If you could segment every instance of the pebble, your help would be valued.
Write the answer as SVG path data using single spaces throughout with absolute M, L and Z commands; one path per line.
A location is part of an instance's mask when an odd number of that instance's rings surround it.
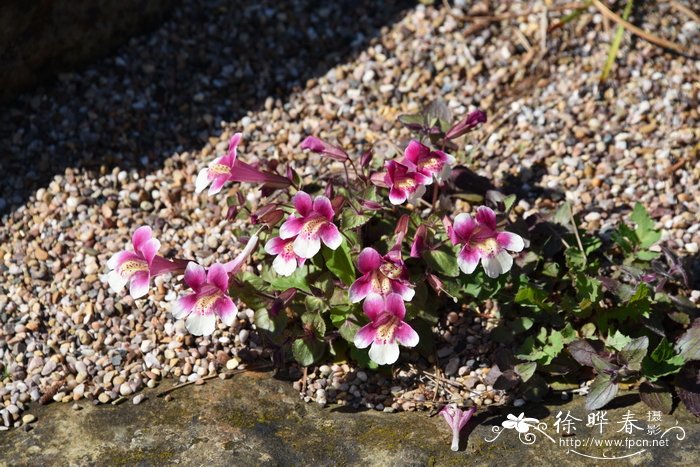
M 34 415 L 30 414 L 27 414 L 22 417 L 22 423 L 26 425 L 27 424 L 32 423 L 36 421 L 36 417 Z
M 142 394 L 137 394 L 132 400 L 133 404 L 136 405 L 140 404 L 144 399 L 146 397 Z

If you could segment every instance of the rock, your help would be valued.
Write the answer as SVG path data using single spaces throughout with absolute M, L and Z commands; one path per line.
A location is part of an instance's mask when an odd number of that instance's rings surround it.
M 34 415 L 30 414 L 27 414 L 22 417 L 22 423 L 26 425 L 32 423 L 36 421 L 36 417 Z

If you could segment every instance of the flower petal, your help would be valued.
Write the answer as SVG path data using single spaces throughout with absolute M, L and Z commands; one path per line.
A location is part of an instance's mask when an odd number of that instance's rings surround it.
M 138 250 L 143 256 L 146 260 L 149 265 L 150 266 L 159 249 L 161 245 L 160 241 L 154 238 L 151 238 L 144 243 L 140 245 Z
M 368 347 L 373 341 L 376 335 L 376 331 L 371 324 L 368 324 L 359 329 L 354 338 L 354 344 L 358 349 L 362 349 Z
M 302 217 L 306 217 L 312 212 L 313 206 L 312 200 L 309 194 L 302 191 L 298 191 L 292 200 L 296 210 Z
M 132 275 L 130 285 L 130 294 L 133 299 L 137 299 L 143 297 L 148 293 L 150 278 L 150 273 L 147 271 L 138 271 Z
M 201 288 L 206 281 L 206 274 L 204 268 L 200 265 L 194 262 L 189 262 L 186 267 L 184 275 L 184 280 L 185 284 L 197 292 Z
M 234 324 L 234 320 L 238 311 L 237 307 L 230 297 L 225 296 L 220 298 L 219 298 L 215 304 L 215 312 L 226 326 L 230 326 Z
M 281 239 L 289 239 L 298 235 L 301 231 L 304 225 L 304 219 L 297 217 L 289 217 L 281 226 L 279 231 L 279 235 Z
M 364 274 L 373 271 L 377 269 L 381 266 L 382 262 L 382 258 L 380 254 L 374 249 L 370 247 L 366 247 L 359 254 L 357 262 L 358 268 L 360 272 Z
M 341 245 L 342 241 L 342 237 L 338 229 L 334 224 L 329 222 L 321 228 L 320 232 L 320 236 L 323 242 L 326 246 L 332 250 L 336 249 Z
M 413 347 L 417 345 L 419 341 L 419 337 L 415 330 L 408 324 L 403 322 L 397 326 L 394 334 L 397 340 L 404 346 L 409 347 Z
M 455 244 L 461 243 L 468 242 L 477 225 L 473 218 L 467 213 L 460 213 L 454 220 L 453 227 L 453 231 L 456 235 L 456 237 L 451 240 Z
M 295 254 L 302 258 L 311 258 L 319 252 L 321 245 L 319 237 L 306 237 L 301 235 L 296 237 L 294 241 L 293 248 Z
M 294 273 L 297 267 L 297 262 L 296 258 L 281 254 L 275 257 L 275 259 L 272 264 L 273 270 L 278 274 L 282 276 L 289 276 Z
M 399 345 L 395 342 L 384 344 L 378 344 L 374 341 L 370 348 L 369 355 L 370 359 L 380 365 L 395 363 L 398 359 L 399 355 Z
M 476 218 L 477 222 L 488 227 L 492 230 L 496 230 L 496 216 L 493 210 L 485 206 L 482 206 L 477 209 Z
M 140 252 L 141 247 L 149 240 L 151 239 L 152 235 L 152 229 L 148 226 L 142 226 L 135 230 L 132 236 L 132 242 L 135 250 Z
M 219 263 L 215 263 L 208 270 L 206 279 L 207 283 L 215 285 L 220 290 L 225 293 L 226 293 L 228 289 L 229 277 L 223 265 Z
M 284 240 L 279 237 L 274 237 L 267 242 L 264 247 L 265 252 L 270 255 L 278 255 L 282 251 L 284 247 L 288 242 Z
M 386 297 L 385 304 L 385 309 L 390 313 L 397 317 L 402 321 L 405 316 L 406 310 L 402 296 L 396 293 L 391 293 Z
M 508 232 L 501 232 L 497 234 L 497 242 L 501 247 L 514 252 L 519 252 L 523 250 L 524 246 L 524 242 L 521 236 L 514 233 Z
M 479 262 L 481 256 L 479 250 L 475 248 L 471 248 L 469 245 L 465 245 L 458 254 L 457 258 L 457 262 L 460 269 L 463 273 L 468 274 L 473 273 L 477 266 Z
M 419 160 L 424 157 L 425 157 L 430 153 L 430 149 L 426 146 L 415 140 L 411 140 L 408 145 L 404 151 L 404 158 L 414 164 L 418 164 Z
M 184 296 L 178 299 L 172 304 L 170 309 L 171 313 L 175 319 L 181 319 L 185 317 L 190 314 L 195 305 L 197 301 L 197 295 L 193 293 Z
M 513 259 L 510 254 L 503 250 L 490 258 L 482 258 L 482 264 L 487 275 L 492 278 L 497 278 L 501 274 L 510 271 L 513 263 Z
M 334 210 L 329 199 L 324 196 L 317 196 L 313 203 L 313 211 L 314 211 L 324 216 L 327 220 L 332 221 L 335 214 Z
M 108 273 L 107 278 L 111 289 L 117 293 L 121 292 L 127 283 L 128 279 L 123 277 L 118 271 L 114 270 Z
M 208 195 L 214 195 L 220 192 L 225 184 L 230 178 L 226 175 L 221 175 L 214 178 L 210 187 L 208 191 Z
M 357 279 L 351 286 L 349 290 L 349 296 L 351 303 L 356 303 L 367 297 L 371 290 L 371 281 L 367 278 L 363 276 Z
M 140 261 L 143 259 L 131 251 L 120 251 L 112 256 L 107 263 L 108 268 L 113 270 L 117 268 L 122 264 L 127 261 L 132 260 Z
M 370 293 L 365 299 L 363 306 L 363 312 L 367 315 L 370 320 L 375 321 L 378 316 L 385 310 L 385 302 L 384 298 L 380 295 L 375 293 Z
M 502 422 L 502 426 L 507 429 L 511 429 L 515 428 L 518 423 L 517 421 L 510 420 L 506 420 Z
M 195 181 L 195 193 L 199 194 L 206 189 L 210 182 L 208 175 L 209 169 L 207 168 L 202 168 L 198 174 Z
M 192 334 L 196 336 L 206 336 L 210 335 L 214 332 L 216 325 L 216 315 L 212 313 L 208 314 L 195 313 L 189 315 L 186 321 L 186 329 Z
M 415 290 L 402 282 L 394 279 L 391 283 L 393 292 L 399 294 L 405 302 L 410 302 L 413 298 L 415 294 Z
M 389 197 L 390 202 L 395 205 L 399 205 L 405 202 L 407 198 L 407 194 L 406 191 L 392 186 L 390 190 Z

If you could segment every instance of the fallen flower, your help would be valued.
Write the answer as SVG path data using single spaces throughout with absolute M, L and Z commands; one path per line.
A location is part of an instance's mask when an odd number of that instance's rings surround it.
M 464 245 L 458 255 L 457 260 L 460 269 L 467 274 L 472 274 L 480 261 L 487 275 L 492 278 L 496 278 L 501 274 L 510 271 L 513 263 L 513 258 L 506 250 L 519 253 L 524 247 L 523 239 L 519 235 L 505 231 L 497 231 L 496 215 L 490 208 L 483 206 L 478 208 L 474 219 L 468 214 L 464 213 L 460 214 L 455 218 L 454 225 L 448 228 L 448 235 L 454 245 Z
M 352 284 L 349 290 L 349 296 L 352 303 L 356 303 L 364 299 L 371 294 L 386 296 L 391 293 L 397 293 L 406 301 L 411 301 L 415 293 L 408 279 L 408 272 L 400 256 L 400 251 L 394 249 L 382 257 L 375 249 L 367 247 L 363 249 L 358 257 L 357 265 L 359 270 L 363 275 Z
M 191 261 L 185 270 L 184 281 L 194 292 L 180 298 L 173 303 L 171 310 L 173 317 L 177 319 L 186 318 L 186 329 L 195 336 L 210 335 L 215 331 L 216 315 L 220 318 L 225 325 L 231 326 L 238 310 L 236 306 L 227 294 L 229 277 L 223 264 L 214 263 L 205 274 L 205 268 Z
M 442 409 L 440 413 L 445 419 L 452 430 L 451 451 L 458 451 L 459 447 L 460 433 L 463 428 L 471 418 L 476 411 L 476 406 L 472 406 L 466 411 L 461 410 L 456 404 L 449 404 Z
M 293 203 L 299 216 L 291 216 L 284 222 L 280 228 L 279 236 L 283 241 L 294 237 L 293 248 L 294 253 L 302 258 L 310 258 L 319 252 L 321 240 L 329 249 L 336 250 L 342 242 L 342 236 L 333 222 L 335 212 L 328 198 L 324 196 L 317 196 L 313 201 L 307 193 L 300 191 L 293 197 Z
M 367 297 L 363 305 L 363 310 L 371 322 L 360 329 L 355 336 L 354 343 L 359 350 L 371 346 L 369 352 L 370 359 L 381 365 L 395 363 L 399 356 L 399 343 L 407 347 L 413 347 L 419 343 L 419 337 L 415 330 L 404 321 L 406 310 L 402 297 L 398 294 L 392 293 L 385 298 L 379 295 L 373 294 Z

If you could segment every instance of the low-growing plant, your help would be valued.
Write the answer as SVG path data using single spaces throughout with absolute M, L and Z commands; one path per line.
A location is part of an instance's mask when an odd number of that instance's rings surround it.
M 210 335 L 217 329 L 217 316 L 226 327 L 232 325 L 237 312 L 236 299 L 255 311 L 255 323 L 281 366 L 289 354 L 303 367 L 329 359 L 351 359 L 371 368 L 398 362 L 401 346 L 415 348 L 430 355 L 433 328 L 449 301 L 477 304 L 491 298 L 498 323 L 491 336 L 504 347 L 493 356 L 494 366 L 488 375 L 495 388 L 520 393 L 533 400 L 544 395 L 549 389 L 578 387 L 581 381 L 593 380 L 587 406 L 598 409 L 613 398 L 621 386 L 638 388 L 643 400 L 653 408 L 670 412 L 673 380 L 679 397 L 698 415 L 700 391 L 692 383 L 698 371 L 695 361 L 700 359 L 700 325 L 693 326 L 697 309 L 687 298 L 689 278 L 682 261 L 669 251 L 654 247 L 661 237 L 642 205 L 636 205 L 631 216 L 633 227 L 622 224 L 597 236 L 579 231 L 577 218 L 566 203 L 549 219 L 534 215 L 523 220 L 512 213 L 516 198 L 493 191 L 474 193 L 460 181 L 469 169 L 464 165 L 472 155 L 460 139 L 486 121 L 483 111 L 470 112 L 455 124 L 448 106 L 438 100 L 416 115 L 401 115 L 398 121 L 416 136 L 391 154 L 375 154 L 371 149 L 355 156 L 312 135 L 302 141 L 301 149 L 317 154 L 340 170 L 321 170 L 315 179 L 302 179 L 291 166 L 248 164 L 237 157 L 240 134 L 233 135 L 228 151 L 199 172 L 194 191 L 216 195 L 230 182 L 257 183 L 263 197 L 250 199 L 238 191 L 227 197 L 228 219 L 240 219 L 254 231 L 236 259 L 205 268 L 193 260 L 167 259 L 158 255 L 160 245 L 146 225 L 133 234 L 133 251 L 120 251 L 109 260 L 109 284 L 119 292 L 128 282 L 133 299 L 147 294 L 151 277 L 164 273 L 182 274 L 189 291 L 174 302 L 170 312 L 194 335 Z M 481 206 L 468 213 L 454 211 L 464 199 Z M 254 268 L 242 268 L 247 261 L 255 264 Z

